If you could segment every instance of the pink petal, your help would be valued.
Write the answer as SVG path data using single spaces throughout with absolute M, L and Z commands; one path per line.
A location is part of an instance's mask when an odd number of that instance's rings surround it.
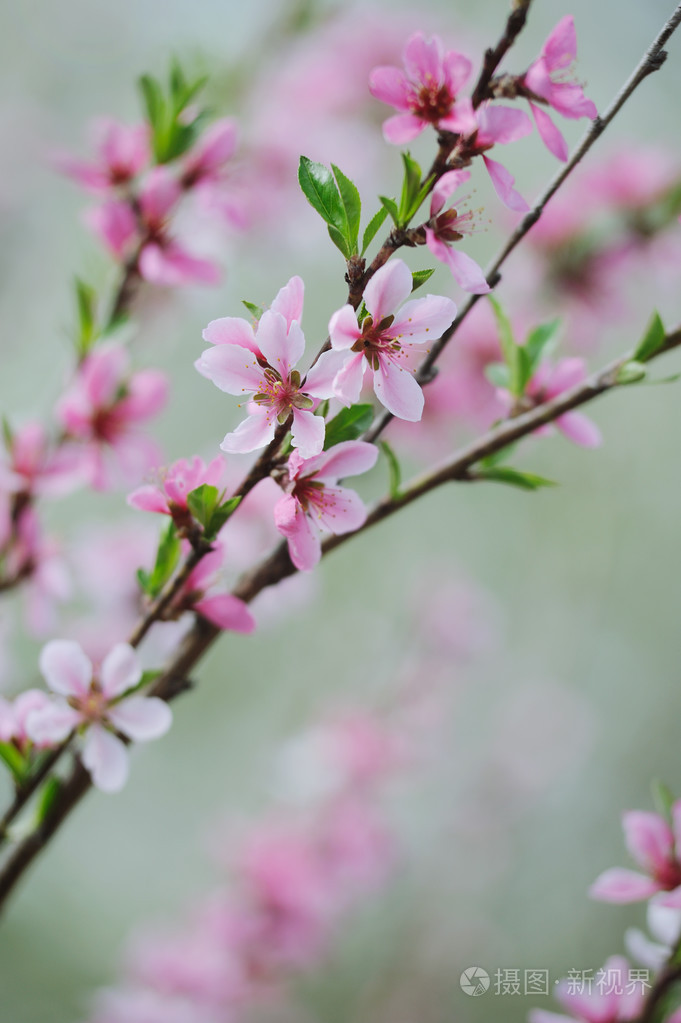
M 302 319 L 304 299 L 304 281 L 298 276 L 294 276 L 280 290 L 271 305 L 271 310 L 282 315 L 285 319 L 289 329 L 294 321 L 298 321 Z
M 137 684 L 142 677 L 142 667 L 135 651 L 128 643 L 118 643 L 112 648 L 103 661 L 100 672 L 100 681 L 104 695 L 110 699 L 120 695 Z
M 281 499 L 274 508 L 275 524 L 279 532 L 287 538 L 290 557 L 296 568 L 301 571 L 308 571 L 313 569 L 319 561 L 321 556 L 321 546 L 318 532 L 316 528 L 310 521 L 300 505 L 290 494 Z
M 656 905 L 665 908 L 677 910 L 681 910 L 681 886 L 678 886 L 670 891 L 661 891 L 656 896 L 654 901 Z
M 356 312 L 351 305 L 347 304 L 333 314 L 329 322 L 329 336 L 334 350 L 346 350 L 351 348 L 361 335 L 361 329 L 358 324 Z
M 422 389 L 410 371 L 404 369 L 390 359 L 379 356 L 379 368 L 374 371 L 374 387 L 377 396 L 386 409 L 400 419 L 415 422 L 420 420 L 423 412 L 424 400 Z
M 332 533 L 340 535 L 355 531 L 365 523 L 367 514 L 365 506 L 358 494 L 353 490 L 342 487 L 333 487 L 325 486 L 323 493 L 323 500 L 315 505 L 316 522 Z
M 347 406 L 354 404 L 359 401 L 365 370 L 367 366 L 363 353 L 361 352 L 349 358 L 335 378 L 333 384 L 335 396 Z
M 301 410 L 293 408 L 292 441 L 293 446 L 297 448 L 304 459 L 313 457 L 321 452 L 324 446 L 325 430 L 324 419 L 307 410 Z
M 410 344 L 418 344 L 435 340 L 452 324 L 456 315 L 456 306 L 453 301 L 442 296 L 429 295 L 424 298 L 409 300 L 400 310 L 388 331 L 389 336 L 405 340 Z
M 241 395 L 250 392 L 257 393 L 263 385 L 263 372 L 252 352 L 234 344 L 221 344 L 203 352 L 199 360 L 201 372 L 221 390 L 234 395 Z
M 606 871 L 598 877 L 589 890 L 590 897 L 602 901 L 617 903 L 628 903 L 649 898 L 659 891 L 659 886 L 656 882 L 642 874 L 622 868 L 613 868 Z
M 233 345 L 245 348 L 257 355 L 260 354 L 252 327 L 245 319 L 236 317 L 223 317 L 210 322 L 202 333 L 204 340 L 215 345 Z
M 404 52 L 404 62 L 408 77 L 417 83 L 429 83 L 432 79 L 433 83 L 444 84 L 444 54 L 441 40 L 437 35 L 427 40 L 423 32 L 417 32 L 407 41 Z
M 476 294 L 487 294 L 490 290 L 482 270 L 476 262 L 462 251 L 449 246 L 436 236 L 432 229 L 426 227 L 426 238 L 428 247 L 435 257 L 449 267 L 455 279 L 465 291 Z
M 83 764 L 91 774 L 93 783 L 96 787 L 105 792 L 114 792 L 119 791 L 124 787 L 128 774 L 128 756 L 124 744 L 115 736 L 99 725 L 92 725 L 88 732 L 83 751 L 82 760 Z
M 630 854 L 643 869 L 653 875 L 660 871 L 665 871 L 674 856 L 674 840 L 672 831 L 665 819 L 656 813 L 644 811 L 629 811 L 623 815 L 623 826 L 626 846 Z
M 518 140 L 532 133 L 532 123 L 526 113 L 522 110 L 501 105 L 487 105 L 478 110 L 478 122 L 479 128 L 477 140 L 480 145 L 499 144 L 508 144 Z
M 542 49 L 542 54 L 550 70 L 553 70 L 568 66 L 576 58 L 577 52 L 576 32 L 573 15 L 567 15 L 559 21 L 546 40 Z
M 183 193 L 181 187 L 165 166 L 157 166 L 151 170 L 147 179 L 140 192 L 139 199 L 142 214 L 145 220 L 155 227 L 162 224 Z
M 256 334 L 256 342 L 268 364 L 281 373 L 282 377 L 286 378 L 303 354 L 305 346 L 305 338 L 298 322 L 293 320 L 289 330 L 285 317 L 276 311 L 268 310 L 263 315 L 259 322 Z
M 131 697 L 109 708 L 107 718 L 114 727 L 132 740 L 138 742 L 148 741 L 159 738 L 170 729 L 172 722 L 172 713 L 167 703 L 156 697 L 147 697 L 139 695 Z
M 525 212 L 529 210 L 528 204 L 518 192 L 512 188 L 515 180 L 512 174 L 502 165 L 486 156 L 482 157 L 498 196 L 507 207 L 517 212 Z
M 110 188 L 109 175 L 100 167 L 96 164 L 76 158 L 67 153 L 58 152 L 51 155 L 51 163 L 57 171 L 70 177 L 88 191 L 97 194 L 107 193 Z
M 210 175 L 218 171 L 231 159 L 236 149 L 238 137 L 238 123 L 232 118 L 222 118 L 213 123 L 202 135 L 188 154 L 185 169 L 185 175 Z
M 194 610 L 222 629 L 244 634 L 251 634 L 257 625 L 247 605 L 238 598 L 230 594 L 220 594 L 202 599 L 194 605 Z
M 378 270 L 367 284 L 364 294 L 364 300 L 367 309 L 373 318 L 375 324 L 394 313 L 397 309 L 411 294 L 413 283 L 412 275 L 407 265 L 400 259 L 393 259 Z
M 675 848 L 677 859 L 681 860 L 681 800 L 677 800 L 672 804 L 671 814 L 672 830 L 674 838 Z
M 80 378 L 92 407 L 96 409 L 112 405 L 128 371 L 129 357 L 127 350 L 121 344 L 109 343 L 97 347 L 80 366 Z
M 273 439 L 276 427 L 275 417 L 269 415 L 265 412 L 249 415 L 233 432 L 227 434 L 220 446 L 223 451 L 230 453 L 248 453 L 263 447 Z
M 157 487 L 150 485 L 146 485 L 136 489 L 126 497 L 126 502 L 129 506 L 137 509 L 166 514 L 170 514 L 167 500 Z
M 582 413 L 570 412 L 556 419 L 555 424 L 568 439 L 581 446 L 588 448 L 594 448 L 600 446 L 602 442 L 601 432 L 595 423 Z
M 453 170 L 445 173 L 438 181 L 434 187 L 431 199 L 430 214 L 431 218 L 441 211 L 449 198 L 459 187 L 470 179 L 470 171 L 464 170 Z
M 32 710 L 27 716 L 25 724 L 25 731 L 32 742 L 39 746 L 53 745 L 62 741 L 83 721 L 83 716 L 76 710 L 61 702 L 55 702 L 43 707 Z
M 567 83 L 553 84 L 550 94 L 549 100 L 552 107 L 566 118 L 575 119 L 586 117 L 593 120 L 598 116 L 595 104 L 586 97 L 581 86 Z
M 375 466 L 378 456 L 378 450 L 376 446 L 362 441 L 345 441 L 336 445 L 316 459 L 314 472 L 315 478 L 333 480 L 365 473 Z
M 116 259 L 123 260 L 128 252 L 133 241 L 137 236 L 137 223 L 133 212 L 125 201 L 111 200 L 86 211 L 84 215 L 87 225 L 100 240 L 110 251 Z
M 180 287 L 185 285 L 198 284 L 212 285 L 218 283 L 220 278 L 220 268 L 211 261 L 195 257 L 175 243 L 167 243 L 162 246 L 155 243 L 147 243 L 143 248 L 139 258 L 140 275 L 149 282 L 164 287 Z
M 383 122 L 383 135 L 387 142 L 396 145 L 403 145 L 418 137 L 428 126 L 428 122 L 411 113 L 397 114 Z
M 473 107 L 471 101 L 467 96 L 458 100 L 448 115 L 438 120 L 438 128 L 443 129 L 464 135 L 469 135 L 476 131 L 478 125 L 478 121 Z
M 348 357 L 346 351 L 335 351 L 331 350 L 323 353 L 309 371 L 301 388 L 304 393 L 321 399 L 331 398 L 334 394 L 333 382 L 337 374 L 344 366 Z
M 39 661 L 40 670 L 49 687 L 55 692 L 65 696 L 83 696 L 88 693 L 93 676 L 93 665 L 78 643 L 68 640 L 54 640 L 47 643 L 41 653 Z
M 567 161 L 569 153 L 567 143 L 564 137 L 546 112 L 535 104 L 530 103 L 531 108 L 539 134 L 542 140 L 551 153 L 563 162 Z
M 443 66 L 445 81 L 453 95 L 459 92 L 470 76 L 472 69 L 472 63 L 467 57 L 454 51 L 450 51 L 444 56 Z
M 150 369 L 137 372 L 129 380 L 127 384 L 127 394 L 117 405 L 119 416 L 127 422 L 142 422 L 158 414 L 164 407 L 168 399 L 169 383 L 166 374 L 159 370 Z
M 399 68 L 388 66 L 382 66 L 372 69 L 369 80 L 369 89 L 372 95 L 378 100 L 393 106 L 397 109 L 403 111 L 409 110 L 409 98 L 410 92 L 408 83 L 403 72 Z

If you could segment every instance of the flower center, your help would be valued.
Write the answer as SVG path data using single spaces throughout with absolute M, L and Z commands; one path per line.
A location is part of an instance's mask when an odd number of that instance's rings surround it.
M 284 379 L 279 372 L 267 365 L 263 373 L 263 389 L 252 398 L 257 404 L 269 407 L 275 412 L 280 423 L 284 423 L 293 409 L 308 410 L 314 408 L 314 402 L 311 398 L 300 391 L 300 374 L 295 369 L 291 372 L 288 378 Z
M 380 361 L 380 355 L 398 356 L 401 351 L 401 345 L 398 339 L 388 333 L 389 329 L 394 321 L 394 316 L 390 315 L 375 325 L 372 316 L 367 316 L 362 323 L 362 335 L 354 344 L 351 350 L 355 352 L 363 352 L 372 369 L 378 370 Z
M 428 75 L 426 82 L 420 86 L 419 90 L 409 99 L 409 106 L 416 115 L 434 124 L 449 114 L 453 104 L 453 98 L 447 85 L 439 83 Z
M 97 723 L 102 721 L 106 716 L 106 712 L 108 708 L 108 702 L 103 695 L 96 682 L 92 682 L 91 688 L 85 696 L 81 697 L 73 696 L 68 698 L 69 705 L 81 713 L 86 720 L 91 723 Z

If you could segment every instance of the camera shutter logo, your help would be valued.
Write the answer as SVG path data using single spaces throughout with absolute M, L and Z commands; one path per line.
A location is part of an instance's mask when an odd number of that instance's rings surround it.
M 460 986 L 463 992 L 468 995 L 474 997 L 483 995 L 490 988 L 490 978 L 488 973 L 483 968 L 476 966 L 467 968 L 461 975 L 460 980 Z

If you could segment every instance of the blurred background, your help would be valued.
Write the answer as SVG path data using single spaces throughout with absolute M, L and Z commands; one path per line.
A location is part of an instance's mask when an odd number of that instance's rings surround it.
M 223 636 L 197 674 L 198 691 L 177 702 L 172 733 L 135 754 L 131 783 L 115 798 L 95 793 L 85 801 L 18 890 L 0 930 L 0 1004 L 7 1023 L 86 1021 L 94 989 L 116 981 L 125 937 L 150 921 L 174 923 L 221 875 L 213 854 L 218 823 L 267 815 L 281 745 L 336 708 L 379 708 L 396 700 L 407 677 L 438 676 L 437 741 L 390 793 L 387 809 L 399 838 L 397 864 L 385 884 L 346 915 L 322 961 L 290 986 L 287 997 L 253 1018 L 404 1023 L 525 1017 L 529 1007 L 555 1008 L 547 997 L 464 995 L 458 981 L 464 968 L 549 970 L 552 981 L 572 969 L 595 969 L 622 946 L 624 927 L 643 922 L 643 910 L 590 903 L 586 888 L 603 868 L 627 863 L 619 823 L 622 808 L 650 808 L 649 782 L 658 776 L 681 794 L 678 593 L 679 385 L 624 390 L 588 408 L 605 437 L 602 450 L 581 450 L 559 434 L 525 443 L 513 463 L 561 483 L 533 495 L 491 484 L 442 490 L 332 555 L 306 587 L 293 591 L 286 616 L 262 606 L 262 627 L 253 637 Z M 47 415 L 70 363 L 71 281 L 76 273 L 105 290 L 116 274 L 81 221 L 88 198 L 51 169 L 49 155 L 57 149 L 86 152 L 86 122 L 103 112 L 131 122 L 139 116 L 134 80 L 145 70 L 163 76 L 171 55 L 211 74 L 210 101 L 216 114 L 234 113 L 243 123 L 244 145 L 267 165 L 265 216 L 254 209 L 249 232 L 223 231 L 224 280 L 218 288 L 142 295 L 134 358 L 169 371 L 174 393 L 157 431 L 169 461 L 198 452 L 211 458 L 238 415 L 233 403 L 194 372 L 204 325 L 216 316 L 237 315 L 242 297 L 265 305 L 294 272 L 306 280 L 305 333 L 314 348 L 325 336 L 329 315 L 344 302 L 343 262 L 294 185 L 297 154 L 337 163 L 358 181 L 370 215 L 378 192 L 393 195 L 400 178 L 399 153 L 381 142 L 380 123 L 390 112 L 366 92 L 367 73 L 374 64 L 396 62 L 408 33 L 419 27 L 474 57 L 500 34 L 506 2 L 310 5 L 309 21 L 284 31 L 286 8 L 270 0 L 249 3 L 61 0 L 4 4 L 0 51 L 0 225 L 0 315 L 4 330 L 0 410 L 14 419 Z M 681 38 L 672 39 L 668 64 L 642 86 L 595 148 L 563 206 L 567 227 L 513 257 L 497 293 L 523 330 L 559 312 L 564 318 L 563 350 L 598 365 L 637 342 L 655 304 L 670 326 L 680 318 L 677 277 L 681 230 L 671 216 L 652 243 L 640 228 L 641 211 L 667 200 L 681 176 L 677 99 L 681 85 Z M 635 3 L 542 0 L 507 65 L 524 70 L 563 14 L 574 13 L 579 43 L 577 77 L 602 111 L 671 12 L 670 0 Z M 96 527 L 134 532 L 146 526 L 118 495 L 74 497 L 50 509 L 50 525 L 69 551 Z M 422 435 L 400 428 L 390 438 L 408 470 L 441 455 L 480 426 L 480 409 L 454 396 L 455 423 L 433 414 Z M 35 682 L 38 641 L 14 635 L 19 610 L 11 604 L 0 621 L 7 642 L 2 687 L 8 694 Z M 484 267 L 514 223 L 476 168 L 472 204 L 489 221 L 467 248 Z M 535 134 L 502 154 L 530 202 L 558 166 Z M 453 375 L 489 361 L 494 335 L 482 312 L 448 365 Z M 105 606 L 105 577 L 78 597 L 83 616 Z M 439 267 L 427 290 L 465 299 L 446 269 Z M 382 462 L 363 492 L 377 496 L 388 483 Z M 586 262 L 597 246 L 615 245 L 617 259 Z M 587 122 L 559 125 L 573 144 Z M 427 164 L 433 140 L 423 138 L 413 149 Z M 679 368 L 673 355 L 652 374 L 663 377 Z M 646 167 L 628 162 L 653 147 Z M 433 265 L 420 249 L 409 265 Z M 319 87 L 329 67 L 328 96 Z

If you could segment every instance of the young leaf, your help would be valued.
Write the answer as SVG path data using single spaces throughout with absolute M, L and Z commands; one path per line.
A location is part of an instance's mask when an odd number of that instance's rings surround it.
M 25 759 L 19 751 L 13 744 L 5 742 L 0 742 L 0 759 L 4 762 L 11 772 L 16 782 L 20 784 L 25 776 L 27 767 L 27 763 Z
M 208 541 L 214 539 L 227 521 L 241 502 L 241 496 L 236 496 L 219 505 L 214 511 L 210 518 L 205 530 L 205 537 Z
M 555 336 L 559 328 L 561 323 L 560 319 L 554 319 L 553 321 L 540 325 L 532 330 L 526 339 L 523 348 L 529 358 L 532 375 L 540 362 L 545 349 L 547 345 Z
M 491 384 L 495 387 L 507 390 L 510 388 L 510 376 L 509 367 L 504 363 L 495 362 L 486 365 L 484 371 L 486 377 Z
M 347 238 L 346 234 L 333 225 L 329 224 L 327 228 L 330 237 L 334 244 L 341 252 L 347 260 L 353 254 Z
M 147 117 L 155 136 L 157 129 L 162 128 L 165 120 L 165 101 L 160 83 L 153 77 L 145 74 L 140 77 L 138 82 L 146 112 Z
M 404 175 L 400 200 L 399 215 L 400 226 L 405 225 L 416 210 L 412 208 L 421 189 L 421 167 L 409 154 L 402 152 L 402 157 L 404 168 Z
M 187 505 L 192 515 L 205 529 L 208 525 L 219 503 L 219 492 L 217 487 L 207 484 L 203 484 L 190 492 L 187 497 Z
M 498 451 L 491 454 L 482 459 L 479 464 L 485 468 L 493 467 L 499 465 L 507 459 L 515 449 L 517 446 L 517 442 L 510 443 Z
M 413 281 L 412 288 L 412 293 L 426 283 L 435 272 L 434 268 L 412 272 Z
M 317 211 L 327 224 L 336 228 L 342 235 L 347 236 L 347 218 L 341 197 L 338 188 L 331 172 L 323 165 L 312 161 L 305 156 L 301 156 L 300 160 L 298 177 L 301 189 L 311 205 Z
M 666 821 L 671 822 L 672 808 L 675 800 L 673 794 L 667 785 L 659 779 L 654 779 L 651 785 L 653 801 L 657 811 Z
M 655 312 L 643 338 L 639 344 L 634 354 L 633 361 L 642 363 L 648 360 L 661 348 L 665 341 L 666 336 L 664 326 L 658 313 Z
M 379 200 L 389 215 L 390 215 L 396 226 L 400 226 L 400 215 L 397 204 L 394 199 L 383 196 L 379 196 Z
M 75 282 L 78 317 L 78 330 L 77 349 L 81 356 L 86 355 L 97 335 L 95 324 L 96 292 L 93 288 L 76 277 Z
M 264 311 L 262 307 L 253 303 L 247 301 L 242 299 L 242 303 L 245 307 L 251 314 L 256 321 L 259 321 L 263 315 Z
M 364 255 L 368 247 L 387 217 L 388 211 L 386 207 L 382 206 L 376 214 L 371 219 L 365 229 L 363 237 L 361 255 Z
M 509 370 L 509 388 L 512 394 L 517 397 L 523 394 L 522 379 L 527 370 L 526 362 L 527 356 L 524 361 L 522 356 L 518 354 L 520 350 L 514 339 L 510 321 L 496 298 L 490 295 L 488 297 L 493 309 L 497 323 L 501 347 L 505 362 Z
M 336 179 L 344 209 L 348 229 L 347 238 L 352 256 L 358 252 L 358 241 L 361 213 L 361 200 L 359 192 L 354 183 L 348 178 L 343 173 L 335 164 L 330 164 Z
M 617 384 L 622 385 L 637 383 L 645 379 L 647 375 L 647 368 L 644 363 L 634 360 L 630 360 L 619 369 L 616 379 Z
M 554 481 L 532 474 L 527 473 L 505 466 L 489 466 L 474 471 L 477 479 L 502 483 L 530 491 L 534 491 L 544 487 L 548 487 L 557 485 Z
M 37 801 L 36 810 L 36 824 L 41 825 L 47 816 L 61 788 L 61 781 L 55 777 L 51 777 L 45 783 L 40 790 Z
M 348 408 L 344 408 L 332 419 L 327 423 L 326 428 L 324 447 L 325 451 L 343 441 L 354 440 L 360 437 L 371 425 L 373 418 L 374 410 L 372 404 L 358 404 Z
M 147 583 L 145 590 L 150 596 L 155 597 L 172 575 L 178 563 L 181 551 L 180 541 L 177 536 L 174 524 L 171 520 L 161 535 L 158 548 L 155 565 L 150 575 L 138 573 L 138 578 L 146 577 Z
M 2 418 L 2 435 L 5 446 L 8 452 L 12 451 L 14 434 L 9 419 L 3 415 Z
M 393 450 L 387 441 L 383 440 L 379 444 L 387 459 L 389 468 L 390 480 L 389 487 L 391 498 L 395 499 L 399 498 L 402 477 L 400 464 Z

